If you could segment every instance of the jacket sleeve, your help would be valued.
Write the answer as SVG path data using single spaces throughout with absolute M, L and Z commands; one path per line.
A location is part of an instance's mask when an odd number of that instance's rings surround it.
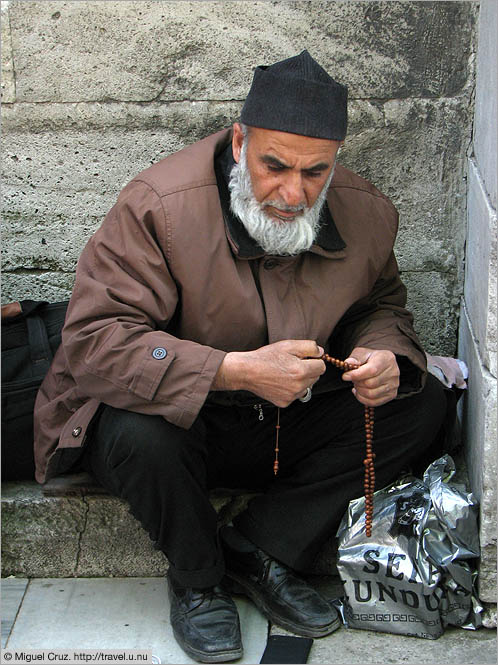
M 184 429 L 191 426 L 204 402 L 225 352 L 191 341 L 180 339 L 166 332 L 178 306 L 178 292 L 165 258 L 168 240 L 167 220 L 159 196 L 145 183 L 133 180 L 121 193 L 117 202 L 83 251 L 77 266 L 76 279 L 62 335 L 62 342 L 68 365 L 79 390 L 83 394 L 115 407 L 146 414 L 159 415 Z
M 396 355 L 401 374 L 398 398 L 421 391 L 425 383 L 427 367 L 424 350 L 413 328 L 413 316 L 406 308 L 406 288 L 401 280 L 393 251 L 390 256 L 382 272 L 368 296 L 354 303 L 345 314 L 336 328 L 331 341 L 331 347 L 339 349 L 340 357 L 347 357 L 355 347 L 363 347 L 380 350 L 385 349 L 390 350 Z

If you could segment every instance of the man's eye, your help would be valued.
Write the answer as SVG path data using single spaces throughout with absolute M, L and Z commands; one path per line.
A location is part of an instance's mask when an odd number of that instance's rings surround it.
M 283 171 L 285 167 L 277 165 L 268 165 L 268 169 L 273 172 L 279 172 Z
M 321 176 L 323 172 L 319 171 L 307 171 L 306 174 L 307 177 L 313 178 L 317 178 Z

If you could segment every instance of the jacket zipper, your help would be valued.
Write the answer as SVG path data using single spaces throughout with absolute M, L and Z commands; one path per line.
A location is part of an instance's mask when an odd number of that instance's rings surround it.
M 261 404 L 254 404 L 253 407 L 254 409 L 259 411 L 258 419 L 259 421 L 263 421 L 264 419 L 264 415 L 263 411 L 262 406 Z

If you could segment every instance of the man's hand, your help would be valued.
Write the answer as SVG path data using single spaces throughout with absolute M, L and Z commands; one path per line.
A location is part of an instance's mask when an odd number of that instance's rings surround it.
M 285 407 L 306 393 L 306 389 L 314 384 L 325 371 L 325 363 L 320 358 L 324 351 L 313 340 L 285 340 L 261 347 L 253 351 L 227 353 L 212 384 L 212 390 L 247 390 L 280 407 Z
M 354 386 L 352 392 L 359 401 L 367 406 L 379 406 L 388 402 L 395 398 L 398 392 L 400 371 L 394 354 L 387 350 L 374 350 L 357 346 L 345 362 L 362 365 L 357 369 L 345 372 L 342 378 L 346 381 L 352 381 Z

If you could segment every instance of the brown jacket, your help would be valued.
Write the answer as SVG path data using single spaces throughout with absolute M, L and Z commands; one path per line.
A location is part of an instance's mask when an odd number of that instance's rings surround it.
M 338 165 L 327 198 L 332 218 L 310 251 L 296 257 L 266 257 L 262 251 L 241 251 L 240 239 L 223 214 L 213 158 L 227 146 L 232 133 L 226 129 L 184 149 L 139 174 L 124 189 L 99 230 L 91 237 L 80 258 L 60 347 L 39 392 L 35 408 L 35 442 L 36 478 L 40 482 L 69 469 L 78 457 L 85 440 L 87 428 L 100 403 L 145 414 L 159 415 L 182 428 L 190 427 L 209 395 L 210 386 L 226 352 L 250 350 L 283 339 L 314 339 L 327 350 L 343 357 L 356 345 L 391 349 L 413 369 L 400 391 L 408 394 L 421 388 L 425 377 L 425 357 L 412 328 L 412 317 L 405 309 L 405 294 L 392 249 L 397 229 L 398 214 L 387 198 L 365 180 Z

